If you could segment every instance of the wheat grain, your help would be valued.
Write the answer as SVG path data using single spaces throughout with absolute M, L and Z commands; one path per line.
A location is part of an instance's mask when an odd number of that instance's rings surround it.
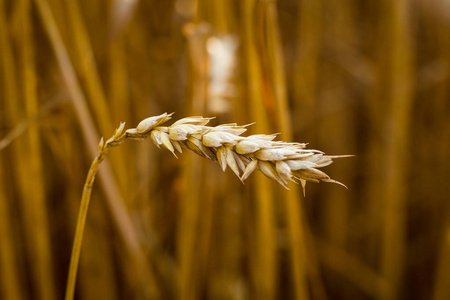
M 306 148 L 306 144 L 300 143 L 291 143 L 279 141 L 274 141 L 276 134 L 268 135 L 260 134 L 244 137 L 240 135 L 246 131 L 248 125 L 242 126 L 235 124 L 227 124 L 211 127 L 207 125 L 212 118 L 194 117 L 189 117 L 178 120 L 170 126 L 160 126 L 171 118 L 172 114 L 165 113 L 158 116 L 148 118 L 139 123 L 137 127 L 126 131 L 122 136 L 116 135 L 116 140 L 111 140 L 109 144 L 120 142 L 125 138 L 136 139 L 144 139 L 149 136 L 155 145 L 159 148 L 163 147 L 170 151 L 176 156 L 176 152 L 182 153 L 182 149 L 188 149 L 201 156 L 218 162 L 224 172 L 228 166 L 243 182 L 254 171 L 258 169 L 266 176 L 276 181 L 286 188 L 289 181 L 302 184 L 304 190 L 307 181 L 316 182 L 331 182 L 346 186 L 341 183 L 332 179 L 325 173 L 317 168 L 324 167 L 332 163 L 334 158 L 350 157 L 349 155 L 329 156 L 320 151 Z

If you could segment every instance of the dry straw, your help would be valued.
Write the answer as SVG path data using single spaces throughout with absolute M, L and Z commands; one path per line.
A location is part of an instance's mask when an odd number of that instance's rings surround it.
M 157 147 L 167 148 L 175 157 L 177 152 L 182 153 L 183 149 L 188 149 L 201 156 L 218 162 L 224 172 L 228 166 L 243 182 L 253 172 L 258 169 L 267 177 L 276 181 L 286 188 L 289 181 L 302 184 L 303 192 L 307 181 L 316 182 L 330 182 L 345 185 L 332 179 L 325 173 L 317 168 L 329 166 L 335 158 L 350 157 L 347 155 L 329 156 L 318 150 L 305 149 L 306 144 L 300 143 L 290 143 L 279 141 L 274 141 L 276 134 L 269 135 L 259 134 L 245 137 L 241 136 L 247 129 L 249 125 L 225 124 L 214 127 L 206 126 L 212 118 L 196 117 L 189 117 L 178 120 L 170 126 L 160 126 L 171 118 L 172 114 L 165 113 L 158 116 L 150 117 L 140 122 L 136 128 L 124 130 L 125 123 L 121 123 L 112 137 L 105 142 L 102 138 L 99 145 L 99 153 L 92 163 L 85 184 L 78 219 L 74 243 L 72 251 L 66 294 L 66 300 L 73 299 L 76 275 L 86 217 L 93 185 L 99 165 L 105 158 L 110 149 L 121 144 L 127 139 L 142 140 L 150 137 Z

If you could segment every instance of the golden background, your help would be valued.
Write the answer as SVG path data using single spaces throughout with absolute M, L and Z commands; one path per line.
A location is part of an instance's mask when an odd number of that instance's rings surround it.
M 100 169 L 94 188 L 86 227 L 77 282 L 76 299 L 450 299 L 450 100 L 450 6 L 447 0 L 281 0 L 277 1 L 233 0 L 0 0 L 0 299 L 63 299 L 77 213 L 86 174 L 101 135 L 108 139 L 123 120 L 129 129 L 148 116 L 175 111 L 174 120 L 192 115 L 215 116 L 211 124 L 257 122 L 249 128 L 249 134 L 279 132 L 283 141 L 309 142 L 308 147 L 332 154 L 352 154 L 356 157 L 338 160 L 324 171 L 348 186 L 348 190 L 333 184 L 308 184 L 305 199 L 300 189 L 291 183 L 289 192 L 260 174 L 253 174 L 243 185 L 230 170 L 223 174 L 219 166 L 185 151 L 177 160 L 167 151 L 158 149 L 149 141 L 129 141 L 113 150 Z

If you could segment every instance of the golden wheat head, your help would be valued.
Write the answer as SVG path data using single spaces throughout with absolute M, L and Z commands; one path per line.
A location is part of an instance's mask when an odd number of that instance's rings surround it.
M 168 126 L 161 126 L 171 118 L 172 114 L 165 113 L 160 115 L 147 118 L 140 122 L 136 128 L 129 129 L 124 132 L 124 122 L 116 131 L 113 137 L 105 143 L 101 143 L 100 147 L 104 150 L 120 144 L 126 139 L 136 139 L 140 140 L 149 137 L 158 148 L 164 147 L 176 156 L 177 152 L 182 153 L 183 149 L 188 149 L 203 157 L 218 162 L 224 172 L 228 166 L 243 182 L 253 172 L 258 169 L 267 177 L 276 181 L 286 188 L 289 181 L 302 184 L 303 190 L 307 181 L 316 182 L 330 182 L 345 185 L 332 179 L 325 173 L 318 169 L 330 165 L 334 158 L 348 157 L 350 155 L 331 156 L 317 150 L 307 149 L 304 143 L 291 143 L 280 141 L 275 141 L 276 134 L 267 135 L 261 134 L 246 136 L 241 136 L 247 129 L 248 125 L 240 126 L 236 124 L 226 124 L 213 127 L 207 125 L 212 118 L 206 118 L 198 116 L 183 118 Z

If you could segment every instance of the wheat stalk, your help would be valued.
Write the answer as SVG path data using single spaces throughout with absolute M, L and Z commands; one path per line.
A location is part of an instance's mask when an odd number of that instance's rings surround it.
M 289 181 L 302 184 L 304 193 L 306 181 L 317 182 L 331 182 L 346 186 L 341 183 L 332 179 L 325 173 L 317 168 L 329 166 L 335 158 L 349 157 L 349 155 L 329 156 L 318 150 L 305 149 L 306 143 L 290 143 L 279 141 L 274 141 L 276 134 L 267 135 L 259 134 L 245 137 L 241 136 L 251 124 L 242 126 L 235 124 L 225 124 L 214 127 L 206 126 L 212 118 L 206 118 L 197 116 L 184 118 L 177 121 L 170 126 L 160 126 L 171 118 L 172 114 L 165 113 L 158 116 L 150 117 L 143 120 L 134 128 L 124 131 L 125 123 L 121 123 L 112 137 L 105 142 L 102 138 L 99 144 L 99 153 L 92 163 L 86 180 L 81 201 L 71 258 L 65 300 L 73 299 L 79 258 L 84 229 L 93 183 L 100 164 L 106 157 L 110 149 L 123 143 L 126 139 L 139 140 L 150 138 L 158 148 L 167 148 L 176 158 L 176 152 L 182 153 L 183 149 L 188 149 L 201 156 L 218 162 L 224 172 L 228 166 L 239 177 L 242 182 L 258 168 L 267 177 L 276 181 L 286 188 Z

